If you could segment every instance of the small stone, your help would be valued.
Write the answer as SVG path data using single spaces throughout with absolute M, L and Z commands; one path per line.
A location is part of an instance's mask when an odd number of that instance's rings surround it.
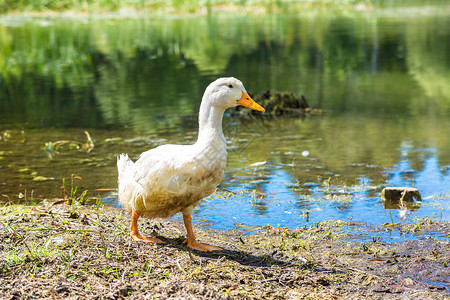
M 33 179 L 33 181 L 37 181 L 39 182 L 51 180 L 51 178 L 49 178 L 42 176 L 35 176 Z
M 410 187 L 387 187 L 382 190 L 382 197 L 387 200 L 393 200 L 414 201 L 421 201 L 421 195 L 418 189 Z

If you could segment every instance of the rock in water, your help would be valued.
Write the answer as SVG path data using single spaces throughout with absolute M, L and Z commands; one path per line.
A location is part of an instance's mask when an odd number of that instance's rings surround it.
M 421 195 L 418 189 L 410 187 L 387 187 L 382 190 L 382 197 L 387 200 L 392 200 L 413 201 L 421 201 Z

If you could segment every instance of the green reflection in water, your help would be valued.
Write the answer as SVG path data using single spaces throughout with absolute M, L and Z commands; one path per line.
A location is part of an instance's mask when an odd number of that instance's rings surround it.
M 115 19 L 89 21 L 49 19 L 5 21 L 0 25 L 1 109 L 3 122 L 27 122 L 29 126 L 94 127 L 117 124 L 124 124 L 143 129 L 152 128 L 158 124 L 148 124 L 148 117 L 160 114 L 195 114 L 204 88 L 215 76 L 234 75 L 244 81 L 250 91 L 261 92 L 266 89 L 287 90 L 306 95 L 313 106 L 337 111 L 380 112 L 422 114 L 431 110 L 435 114 L 449 114 L 449 94 L 446 80 L 449 76 L 449 18 L 440 16 L 435 17 L 397 18 L 353 14 L 333 16 L 324 15 L 302 16 L 204 17 L 181 19 Z

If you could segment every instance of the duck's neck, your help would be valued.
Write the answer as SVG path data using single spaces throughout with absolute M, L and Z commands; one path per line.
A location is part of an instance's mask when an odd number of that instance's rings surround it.
M 222 120 L 225 109 L 220 108 L 213 106 L 210 102 L 206 101 L 202 101 L 199 114 L 199 132 L 198 139 L 197 143 L 206 142 L 206 143 L 217 142 L 226 143 L 226 141 L 222 131 Z

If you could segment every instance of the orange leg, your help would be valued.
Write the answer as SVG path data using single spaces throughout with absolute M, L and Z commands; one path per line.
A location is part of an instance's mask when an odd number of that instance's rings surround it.
M 192 249 L 203 251 L 223 250 L 220 248 L 215 246 L 204 244 L 203 244 L 196 242 L 195 236 L 192 228 L 191 217 L 192 216 L 183 214 L 183 218 L 185 226 L 187 230 L 187 235 L 185 241 L 182 243 L 187 243 L 187 246 Z
M 163 242 L 159 239 L 155 238 L 151 238 L 145 237 L 143 236 L 138 233 L 138 227 L 137 222 L 139 217 L 140 217 L 139 213 L 135 210 L 133 208 L 132 213 L 132 221 L 131 225 L 130 234 L 133 239 L 137 241 L 141 241 L 149 243 L 161 243 Z

